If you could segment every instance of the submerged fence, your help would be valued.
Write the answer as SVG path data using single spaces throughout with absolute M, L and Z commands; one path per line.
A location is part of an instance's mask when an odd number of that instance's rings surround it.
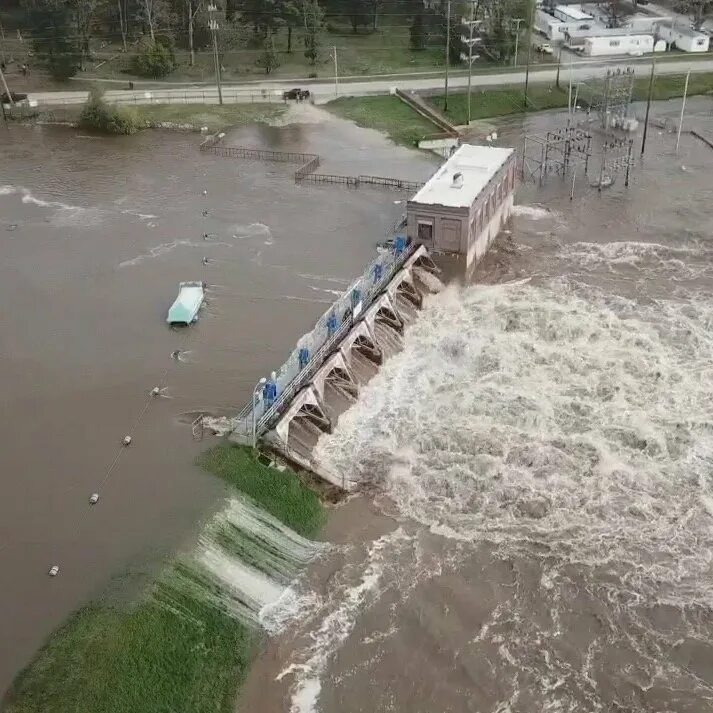
M 320 165 L 320 158 L 317 154 L 293 152 L 286 152 L 235 146 L 222 146 L 222 134 L 216 134 L 203 142 L 200 146 L 201 151 L 225 157 L 288 163 L 299 163 L 300 165 L 294 173 L 294 179 L 296 183 L 302 182 L 340 184 L 350 187 L 358 187 L 362 185 L 370 185 L 397 190 L 418 191 L 424 183 L 402 179 L 366 175 L 350 176 L 335 174 L 320 174 L 315 172 Z

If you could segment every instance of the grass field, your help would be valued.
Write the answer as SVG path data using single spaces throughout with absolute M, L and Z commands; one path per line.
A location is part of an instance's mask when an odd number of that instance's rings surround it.
M 243 125 L 268 121 L 280 116 L 286 110 L 286 106 L 282 104 L 238 104 L 222 105 L 176 104 L 157 104 L 153 105 L 137 105 L 135 109 L 139 118 L 147 122 L 169 122 L 177 124 L 190 124 L 198 128 L 206 126 L 212 131 L 217 131 L 229 126 Z
M 439 129 L 397 98 L 392 96 L 375 96 L 373 97 L 347 97 L 334 100 L 325 105 L 326 109 L 341 117 L 352 120 L 362 127 L 371 128 L 381 131 L 386 134 L 396 143 L 413 146 L 423 137 L 434 133 Z
M 7 713 L 229 713 L 235 710 L 235 696 L 261 638 L 259 633 L 228 614 L 209 597 L 195 596 L 192 590 L 181 585 L 189 580 L 203 587 L 200 573 L 187 557 L 170 565 L 148 588 L 138 602 L 123 605 L 100 602 L 81 609 L 53 634 L 31 664 L 18 676 L 1 709 Z M 258 463 L 249 450 L 221 444 L 201 456 L 200 464 L 302 535 L 314 536 L 323 524 L 326 514 L 316 494 L 304 486 L 292 472 L 271 469 Z
M 471 98 L 471 118 L 475 120 L 499 117 L 522 112 L 524 104 L 524 94 L 522 85 L 495 90 L 473 90 Z M 569 99 L 568 87 L 563 83 L 559 89 L 539 84 L 531 84 L 528 93 L 530 111 L 567 107 Z M 685 75 L 664 75 L 656 78 L 653 95 L 654 100 L 664 100 L 682 96 L 685 82 Z M 456 125 L 463 125 L 467 123 L 467 94 L 462 92 L 449 94 L 447 114 Z M 713 73 L 691 74 L 688 92 L 690 96 L 713 92 Z M 634 100 L 647 100 L 649 80 L 643 77 L 634 82 Z M 578 101 L 587 102 L 591 100 L 591 91 L 586 88 L 581 88 Z M 433 96 L 428 99 L 441 110 L 443 106 L 443 96 Z

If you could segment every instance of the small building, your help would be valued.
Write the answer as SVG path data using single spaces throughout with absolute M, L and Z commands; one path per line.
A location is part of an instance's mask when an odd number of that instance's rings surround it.
M 640 34 L 620 34 L 616 32 L 584 38 L 584 56 L 600 56 L 630 54 L 635 55 L 650 53 L 654 51 L 654 39 L 652 35 Z
M 558 17 L 543 10 L 538 10 L 535 17 L 535 28 L 553 42 L 563 42 L 567 33 L 574 31 L 591 31 L 597 27 L 593 19 L 584 19 L 564 21 Z
M 680 25 L 668 21 L 657 24 L 657 36 L 666 42 L 669 47 L 673 47 L 685 52 L 705 52 L 709 51 L 710 41 L 710 36 L 703 32 L 698 31 L 684 25 Z
M 462 144 L 407 204 L 407 236 L 417 244 L 421 244 L 434 252 L 464 256 L 466 264 L 466 274 L 470 274 L 511 214 L 516 180 L 516 155 L 514 149 Z

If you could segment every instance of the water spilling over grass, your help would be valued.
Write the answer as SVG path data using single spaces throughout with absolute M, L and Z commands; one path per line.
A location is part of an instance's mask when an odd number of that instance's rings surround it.
M 274 608 L 300 569 L 320 548 L 305 537 L 317 534 L 325 515 L 317 496 L 303 485 L 292 472 L 275 470 L 257 462 L 250 451 L 228 446 L 217 446 L 199 459 L 204 468 L 224 478 L 235 489 L 228 504 L 206 527 L 194 553 L 173 563 L 153 582 L 138 602 L 126 605 L 102 602 L 82 608 L 54 633 L 32 663 L 19 675 L 5 699 L 7 713 L 148 713 L 233 711 L 236 693 L 261 638 L 260 611 Z

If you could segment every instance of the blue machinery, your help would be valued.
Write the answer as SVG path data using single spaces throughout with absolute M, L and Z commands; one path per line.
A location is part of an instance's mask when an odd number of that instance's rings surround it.
M 302 337 L 288 359 L 277 372 L 272 372 L 269 379 L 262 378 L 256 386 L 251 401 L 246 404 L 234 420 L 235 426 L 231 438 L 240 443 L 253 444 L 270 429 L 288 407 L 295 395 L 307 384 L 344 337 L 360 319 L 363 314 L 383 292 L 393 277 L 417 250 L 415 244 L 408 245 L 404 236 L 396 236 L 392 250 L 381 254 L 368 265 L 365 271 L 322 316 L 312 331 Z

